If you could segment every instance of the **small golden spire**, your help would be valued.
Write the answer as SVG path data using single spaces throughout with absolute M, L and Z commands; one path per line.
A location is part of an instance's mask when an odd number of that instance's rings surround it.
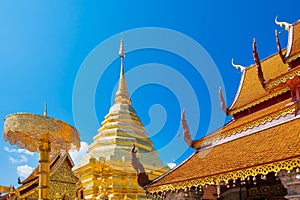
M 120 57 L 125 57 L 124 43 L 123 41 L 122 34 L 121 35 L 120 45 L 119 54 Z
M 285 26 L 285 30 L 288 31 L 289 31 L 289 30 L 292 25 L 286 22 L 278 22 L 277 18 L 278 20 L 278 16 L 276 16 L 275 21 L 275 23 L 281 27 Z
M 131 104 L 130 98 L 129 95 L 126 84 L 126 81 L 124 75 L 124 60 L 125 56 L 124 43 L 121 34 L 120 47 L 119 52 L 119 56 L 121 60 L 121 65 L 120 74 L 118 90 L 117 89 L 115 101 L 117 103 L 124 103 Z
M 236 68 L 236 69 L 240 68 L 241 72 L 245 70 L 246 67 L 242 66 L 243 65 L 238 65 L 234 64 L 234 60 L 232 57 L 232 66 Z
M 122 38 L 122 33 L 121 36 L 120 45 L 119 52 L 119 56 L 121 60 L 121 67 L 120 76 L 124 76 L 124 61 L 125 55 L 124 42 Z
M 44 105 L 44 117 L 48 117 L 47 112 L 47 102 L 45 102 Z

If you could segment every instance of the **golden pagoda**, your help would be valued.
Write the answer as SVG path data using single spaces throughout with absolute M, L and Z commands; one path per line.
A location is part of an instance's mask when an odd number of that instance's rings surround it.
M 138 150 L 139 154 L 150 179 L 153 179 L 167 171 L 169 169 L 160 160 L 149 138 L 141 121 L 137 115 L 134 109 L 128 92 L 124 75 L 124 63 L 125 53 L 123 40 L 121 40 L 120 47 L 119 56 L 121 60 L 121 66 L 119 83 L 115 98 L 115 103 L 111 107 L 102 124 L 101 128 L 99 128 L 98 133 L 93 139 L 92 143 L 89 147 L 89 152 L 84 156 L 79 164 L 74 168 L 74 172 L 79 179 L 83 189 L 83 195 L 84 199 L 147 199 L 143 188 L 138 185 L 136 180 L 137 176 L 135 171 L 131 164 L 131 150 L 133 143 Z

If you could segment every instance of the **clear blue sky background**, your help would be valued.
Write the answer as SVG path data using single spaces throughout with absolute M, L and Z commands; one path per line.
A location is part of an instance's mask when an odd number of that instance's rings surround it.
M 280 38 L 284 46 L 287 41 L 287 33 L 273 22 L 277 14 L 281 20 L 293 23 L 299 19 L 299 1 L 261 1 L 257 0 L 249 1 L 161 1 L 157 0 L 147 1 L 28 1 L 1 0 L 0 6 L 0 120 L 0 127 L 3 127 L 4 117 L 8 114 L 18 112 L 26 112 L 42 114 L 44 101 L 48 102 L 48 114 L 75 126 L 72 109 L 72 95 L 74 82 L 78 71 L 83 61 L 98 44 L 112 36 L 131 29 L 145 27 L 161 27 L 178 31 L 192 38 L 204 47 L 215 63 L 219 70 L 226 88 L 226 101 L 228 106 L 232 102 L 239 84 L 241 73 L 231 66 L 231 57 L 235 58 L 236 63 L 247 66 L 253 63 L 252 52 L 252 38 L 257 37 L 258 48 L 260 59 L 277 52 L 274 33 L 275 28 L 282 31 Z M 168 138 L 176 138 L 180 117 L 180 110 L 176 99 L 169 89 L 154 84 L 144 86 L 137 90 L 132 96 L 133 105 L 145 125 L 149 124 L 155 117 L 159 122 L 160 116 L 149 116 L 148 111 L 152 104 L 160 104 L 165 108 L 167 120 L 160 132 L 153 139 L 154 145 L 158 149 L 167 144 Z M 211 104 L 208 95 L 207 87 L 199 75 L 195 74 L 185 61 L 167 52 L 147 49 L 129 53 L 126 58 L 125 72 L 138 65 L 155 62 L 174 67 L 189 79 L 199 98 L 201 115 L 200 127 L 197 131 L 196 139 L 206 135 L 209 122 Z M 0 185 L 16 184 L 17 176 L 17 167 L 21 165 L 37 166 L 37 155 L 31 155 L 13 152 L 7 152 L 19 149 L 11 145 L 2 138 L 0 140 Z M 115 60 L 107 69 L 99 82 L 95 96 L 96 113 L 100 123 L 108 111 L 111 104 L 111 94 L 118 79 L 119 61 Z M 171 151 L 169 156 L 161 156 L 165 163 L 174 162 L 179 163 L 194 151 L 185 147 L 178 147 L 183 149 L 182 156 L 173 158 Z M 86 127 L 81 130 L 81 139 L 90 144 L 99 127 Z M 194 119 L 188 118 L 190 125 Z M 124 35 L 125 45 L 126 49 L 126 35 Z M 115 51 L 117 57 L 118 44 Z M 18 160 L 13 163 L 11 158 Z

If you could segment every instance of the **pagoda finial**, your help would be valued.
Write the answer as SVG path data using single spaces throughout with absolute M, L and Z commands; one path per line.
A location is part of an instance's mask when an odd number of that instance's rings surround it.
M 47 102 L 45 102 L 44 105 L 44 117 L 47 117 L 48 116 L 47 111 Z
M 265 83 L 264 83 L 265 81 L 264 76 L 263 74 L 261 65 L 260 60 L 258 56 L 258 54 L 256 44 L 256 38 L 254 38 L 253 43 L 253 54 L 254 60 L 256 63 L 257 74 L 260 82 L 263 88 L 265 88 Z
M 115 102 L 116 103 L 124 103 L 131 104 L 130 97 L 129 99 L 129 94 L 127 89 L 126 82 L 124 75 L 124 60 L 125 56 L 124 43 L 121 35 L 120 45 L 119 52 L 119 56 L 121 60 L 120 76 L 119 81 L 118 89 L 116 93 Z
M 241 72 L 245 70 L 246 67 L 242 66 L 243 65 L 238 65 L 234 64 L 234 60 L 232 57 L 232 66 L 236 68 L 236 69 L 240 69 L 241 71 Z
M 124 61 L 125 55 L 124 42 L 122 37 L 122 33 L 121 36 L 120 45 L 119 52 L 119 56 L 121 60 L 121 67 L 120 76 L 124 76 Z
M 281 27 L 285 26 L 285 30 L 288 31 L 289 31 L 289 30 L 292 25 L 286 22 L 278 22 L 278 16 L 276 16 L 275 21 L 275 23 Z
M 278 52 L 278 53 L 280 57 L 283 62 L 284 64 L 285 62 L 284 57 L 282 51 L 280 42 L 278 34 L 278 30 L 276 29 L 275 31 L 276 41 Z

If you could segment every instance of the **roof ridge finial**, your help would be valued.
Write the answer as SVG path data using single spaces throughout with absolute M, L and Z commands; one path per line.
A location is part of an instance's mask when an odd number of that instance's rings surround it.
M 238 65 L 234 64 L 234 60 L 232 57 L 232 66 L 236 68 L 236 69 L 240 68 L 241 72 L 245 70 L 247 68 L 241 65 Z
M 47 110 L 47 102 L 45 100 L 44 107 L 44 117 L 48 117 Z
M 278 16 L 276 16 L 275 21 L 275 23 L 281 27 L 285 26 L 285 30 L 288 31 L 289 31 L 289 30 L 292 25 L 292 24 L 285 22 L 279 22 L 278 20 Z

